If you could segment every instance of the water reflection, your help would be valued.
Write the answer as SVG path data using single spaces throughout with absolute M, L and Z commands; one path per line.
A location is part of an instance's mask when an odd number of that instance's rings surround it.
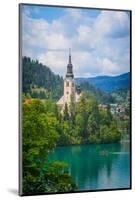
M 54 160 L 59 160 L 67 162 L 69 165 L 69 171 L 77 185 L 78 185 L 78 190 L 98 189 L 119 188 L 125 187 L 129 187 L 130 169 L 130 167 L 129 144 L 102 144 L 98 145 L 80 145 L 74 146 L 58 147 L 54 152 L 49 154 L 49 159 Z

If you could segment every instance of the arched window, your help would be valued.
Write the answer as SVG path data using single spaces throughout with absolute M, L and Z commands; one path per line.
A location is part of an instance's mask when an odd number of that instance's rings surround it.
M 74 87 L 74 83 L 72 83 L 72 87 Z

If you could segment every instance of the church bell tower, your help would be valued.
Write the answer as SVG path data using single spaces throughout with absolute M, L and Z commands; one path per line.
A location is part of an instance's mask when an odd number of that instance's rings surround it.
M 75 102 L 75 84 L 73 71 L 73 67 L 71 59 L 71 51 L 69 48 L 69 60 L 68 62 L 66 75 L 64 81 L 64 102 L 68 104 L 66 105 L 69 105 L 72 99 L 73 102 L 74 100 Z

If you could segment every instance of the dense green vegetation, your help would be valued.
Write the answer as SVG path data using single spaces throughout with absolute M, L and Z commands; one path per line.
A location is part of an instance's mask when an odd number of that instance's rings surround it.
M 120 89 L 113 92 L 112 95 L 115 100 L 115 103 L 123 105 L 125 109 L 125 112 L 120 114 L 121 115 L 116 115 L 115 117 L 118 123 L 118 127 L 119 129 L 122 133 L 122 138 L 126 139 L 127 137 L 127 140 L 130 136 L 130 108 L 131 110 L 130 105 L 130 90 L 127 88 L 123 89 Z
M 102 109 L 102 108 L 99 109 L 97 101 L 92 97 L 89 94 L 85 93 L 81 98 L 79 103 L 75 105 L 74 106 L 72 102 L 70 106 L 70 107 L 65 106 L 65 109 L 63 115 L 60 120 L 60 137 L 58 141 L 58 145 L 73 144 L 100 143 L 108 143 L 117 142 L 121 139 L 121 135 L 117 127 L 117 123 L 115 119 L 113 117 L 110 111 L 110 106 L 106 109 Z
M 111 94 L 115 101 L 115 103 L 118 103 L 126 105 L 125 106 L 129 104 L 130 98 L 130 92 L 129 88 L 123 88 L 125 89 L 120 89 L 116 90 L 113 92 L 111 93 L 113 94 Z
M 130 134 L 130 108 L 131 110 L 130 105 L 130 90 L 127 88 L 123 89 L 120 89 L 113 92 L 112 95 L 115 100 L 115 102 L 124 106 L 125 110 L 125 112 L 119 115 L 115 116 L 116 119 L 118 123 L 118 127 L 121 132 L 123 133 L 122 136 L 124 138 L 129 138 Z
M 65 163 L 62 163 L 58 161 L 50 163 L 47 158 L 48 153 L 55 148 L 57 142 L 59 137 L 59 123 L 55 115 L 53 104 L 50 102 L 42 102 L 41 100 L 37 100 L 25 99 L 23 105 L 23 130 L 22 128 L 23 135 L 22 139 L 23 149 L 23 194 L 35 194 L 49 192 L 62 192 L 71 191 L 75 190 L 76 186 L 73 181 L 67 170 Z
M 31 59 L 27 57 L 23 57 L 22 62 L 22 70 L 23 92 L 25 95 L 30 96 L 33 98 L 39 98 L 43 99 L 46 98 L 50 98 L 56 100 L 62 95 L 63 91 L 63 78 L 58 75 L 56 75 L 46 66 L 40 63 L 36 60 L 37 61 L 31 60 Z
M 81 87 L 82 91 L 85 91 L 89 93 L 95 98 L 96 98 L 97 102 L 99 103 L 106 104 L 113 103 L 115 102 L 115 98 L 109 93 L 107 93 L 99 89 L 98 89 L 88 82 L 85 81 L 80 83 L 80 89 Z

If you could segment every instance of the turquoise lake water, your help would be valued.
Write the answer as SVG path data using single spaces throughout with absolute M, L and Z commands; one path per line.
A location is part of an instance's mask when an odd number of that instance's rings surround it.
M 93 144 L 85 145 L 79 145 L 69 146 L 57 147 L 54 152 L 50 153 L 49 155 L 49 159 L 52 160 L 56 160 L 63 161 L 67 163 L 68 163 L 68 170 L 77 186 L 79 191 L 84 190 L 93 190 L 106 189 L 129 188 L 130 186 L 130 147 L 129 143 L 124 143 L 122 144 L 99 144 L 91 145 Z

